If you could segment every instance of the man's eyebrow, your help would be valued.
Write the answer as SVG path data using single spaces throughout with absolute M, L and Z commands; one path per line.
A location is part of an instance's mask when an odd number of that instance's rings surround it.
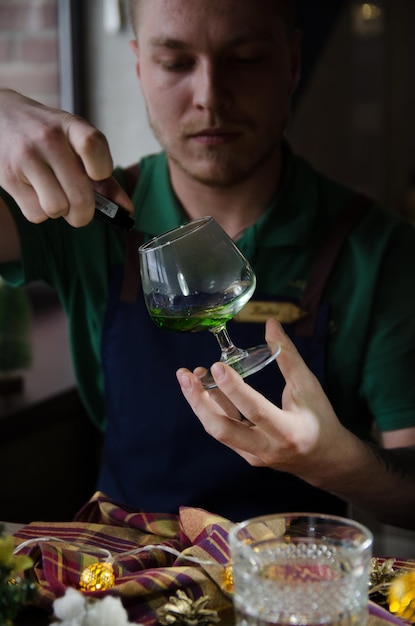
M 188 46 L 184 42 L 172 38 L 166 37 L 152 37 L 149 41 L 150 46 L 155 47 L 164 47 L 174 49 L 184 49 Z
M 258 31 L 251 32 L 233 37 L 226 42 L 226 47 L 229 48 L 247 44 L 260 42 L 269 43 L 273 42 L 275 38 L 272 32 L 267 30 L 256 30 Z M 182 50 L 189 47 L 186 42 L 166 36 L 157 36 L 150 38 L 149 43 L 151 47 L 161 47 Z

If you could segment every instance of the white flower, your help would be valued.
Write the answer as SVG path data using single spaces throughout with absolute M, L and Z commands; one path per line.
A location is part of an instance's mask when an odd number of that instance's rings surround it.
M 91 604 L 88 608 L 88 616 L 86 626 L 125 626 L 129 624 L 127 613 L 119 599 L 108 595 L 98 602 Z
M 66 626 L 84 626 L 84 619 L 86 615 L 86 600 L 83 594 L 72 588 L 67 588 L 64 596 L 55 600 L 53 604 L 55 617 L 61 620 L 61 622 L 52 624 L 51 626 L 59 626 L 62 622 Z
M 64 596 L 54 601 L 53 606 L 55 617 L 61 620 L 50 625 L 51 626 L 127 626 L 131 624 L 128 620 L 128 615 L 119 598 L 107 595 L 101 600 L 89 600 L 80 592 L 72 588 L 67 588 Z

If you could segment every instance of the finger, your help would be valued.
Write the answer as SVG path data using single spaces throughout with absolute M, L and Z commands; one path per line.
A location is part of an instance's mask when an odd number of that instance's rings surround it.
M 176 372 L 176 376 L 181 388 L 183 394 L 190 406 L 205 428 L 215 420 L 218 416 L 221 420 L 227 415 L 215 401 L 211 394 L 205 389 L 199 377 L 185 368 L 181 368 Z
M 216 389 L 212 389 L 208 390 L 204 388 L 200 377 L 206 372 L 205 368 L 196 368 L 193 373 L 186 368 L 180 368 L 176 373 L 177 379 L 181 387 L 182 392 L 193 410 L 199 418 L 204 415 L 210 410 L 216 414 L 226 415 L 226 411 L 223 410 L 220 404 L 216 401 L 222 393 Z
M 113 162 L 108 143 L 106 137 L 97 129 L 85 120 L 76 116 L 67 114 L 69 115 L 63 119 L 63 127 L 72 148 L 79 157 L 88 177 L 93 180 L 98 181 L 107 179 L 111 176 L 113 169 Z
M 16 189 L 16 190 L 13 194 L 13 198 L 16 203 L 27 220 L 33 223 L 38 224 L 48 219 L 48 217 L 41 207 L 37 194 L 31 185 L 25 184 L 20 184 Z
M 249 427 L 255 425 L 247 419 L 247 418 L 233 403 L 218 387 L 215 388 L 209 389 L 209 393 L 211 397 L 215 400 L 216 404 L 221 408 L 223 412 L 228 418 L 236 421 L 241 423 L 245 426 Z
M 107 140 L 103 134 L 85 120 L 70 114 L 63 114 L 60 122 L 62 131 L 50 129 L 41 148 L 42 161 L 50 164 L 51 171 L 56 180 L 51 180 L 50 176 L 44 181 L 32 171 L 27 176 L 37 191 L 40 205 L 49 217 L 65 217 L 66 221 L 73 226 L 83 226 L 91 221 L 95 212 L 95 203 L 91 181 L 103 181 L 104 194 L 128 210 L 133 211 L 131 201 L 116 181 L 111 178 L 113 163 Z M 34 159 L 33 169 L 39 163 L 39 159 Z
M 214 419 L 219 419 L 218 424 L 222 424 L 224 419 L 226 421 L 232 420 L 236 422 L 240 425 L 243 421 L 239 412 L 231 402 L 217 389 L 212 389 L 206 390 L 201 381 L 196 375 L 185 368 L 181 368 L 176 373 L 177 378 L 184 396 L 195 413 L 205 426 L 212 425 Z
M 222 392 L 228 399 L 248 421 L 263 428 L 267 424 L 269 420 L 267 416 L 275 414 L 280 410 L 270 402 L 261 394 L 248 385 L 233 368 L 219 362 L 212 365 L 211 371 L 215 381 Z
M 91 219 L 94 213 L 94 198 L 90 180 L 80 159 L 69 143 L 68 139 L 62 130 L 62 118 L 73 118 L 68 114 L 59 114 L 58 123 L 53 123 L 53 116 L 50 124 L 39 124 L 34 130 L 34 137 L 26 141 L 17 153 L 11 157 L 11 164 L 9 172 L 9 181 L 12 187 L 10 192 L 15 198 L 19 198 L 19 204 L 24 214 L 32 221 L 39 221 L 41 217 L 39 207 L 47 217 L 54 218 L 63 216 L 68 217 L 68 221 L 74 225 L 83 225 Z M 32 187 L 37 197 L 38 202 L 34 205 L 23 204 L 23 200 L 27 195 L 27 187 Z M 22 158 L 16 159 L 20 153 Z
M 36 190 L 37 201 L 29 204 L 27 196 L 20 193 L 20 205 L 27 218 L 31 221 L 39 222 L 47 217 L 51 218 L 64 217 L 69 224 L 76 227 L 85 225 L 91 221 L 95 212 L 95 204 L 92 185 L 104 195 L 117 203 L 131 213 L 135 210 L 131 200 L 119 184 L 113 177 L 97 183 L 92 183 L 86 174 L 79 160 L 67 146 L 60 144 L 55 150 L 54 168 L 52 169 L 40 159 L 33 159 L 29 161 L 24 173 L 28 183 L 24 185 L 25 189 L 30 186 Z
M 233 404 L 217 387 L 212 387 L 214 388 L 209 389 L 209 394 L 221 408 L 226 415 L 229 419 L 233 419 L 239 422 L 249 422 L 244 417 Z M 200 379 L 204 378 L 203 377 L 208 371 L 205 367 L 198 367 L 192 372 Z
M 83 207 L 91 205 L 91 213 L 93 209 L 93 194 L 89 180 L 77 156 L 70 147 L 59 129 L 53 128 L 40 135 L 39 141 L 29 140 L 14 153 L 10 151 L 10 161 L 4 187 L 14 198 L 29 221 L 36 222 L 42 221 L 49 217 L 55 218 L 67 214 L 70 209 L 70 202 L 68 198 L 72 197 L 74 203 Z
M 54 170 L 41 159 L 33 159 L 25 166 L 23 173 L 27 181 L 26 186 L 32 187 L 37 196 L 38 206 L 35 210 L 31 205 L 19 203 L 25 216 L 33 222 L 33 212 L 40 208 L 46 217 L 54 219 L 64 217 L 72 226 L 81 226 L 86 224 L 92 219 L 94 212 L 94 201 L 93 190 L 89 180 L 81 169 L 79 163 L 71 164 L 72 155 L 68 153 L 66 158 L 62 158 L 62 149 L 56 153 Z M 64 174 L 59 173 L 59 168 L 65 162 L 67 167 L 62 167 Z
M 265 338 L 272 351 L 274 353 L 279 345 L 281 348 L 281 343 L 284 343 L 285 337 L 285 333 L 280 323 L 274 318 L 271 318 L 267 320 L 265 328 Z
M 106 137 L 94 127 L 83 119 L 76 116 L 69 116 L 66 120 L 66 131 L 70 145 L 78 157 L 81 164 L 90 180 L 95 182 L 94 188 L 106 197 L 112 200 L 131 213 L 134 213 L 134 206 L 130 198 L 126 192 L 112 175 L 113 169 L 113 161 L 108 143 Z
M 222 409 L 212 396 L 210 391 L 205 390 L 199 379 L 187 369 L 181 368 L 176 374 L 184 396 L 192 409 L 201 422 L 207 432 L 217 440 L 236 452 L 251 464 L 258 466 L 265 465 L 256 453 L 268 447 L 267 439 L 259 429 L 247 427 L 243 422 L 231 419 Z

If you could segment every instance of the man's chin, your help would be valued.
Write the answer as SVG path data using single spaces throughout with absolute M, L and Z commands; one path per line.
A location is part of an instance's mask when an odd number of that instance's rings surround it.
M 247 173 L 239 168 L 231 167 L 228 163 L 227 165 L 215 163 L 205 164 L 191 163 L 187 164 L 173 159 L 177 166 L 188 176 L 195 181 L 210 187 L 225 188 L 230 187 L 240 182 L 246 178 Z

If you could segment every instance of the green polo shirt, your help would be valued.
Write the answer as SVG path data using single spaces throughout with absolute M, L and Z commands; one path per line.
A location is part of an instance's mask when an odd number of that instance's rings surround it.
M 412 226 L 395 215 L 373 205 L 364 215 L 346 241 L 331 273 L 323 298 L 330 306 L 330 316 L 327 355 L 327 390 L 338 416 L 349 428 L 361 436 L 369 437 L 374 420 L 381 431 L 415 426 L 415 290 L 412 285 L 415 274 L 415 232 Z M 15 284 L 42 279 L 56 288 L 69 319 L 74 366 L 82 398 L 94 422 L 103 429 L 105 425 L 103 391 L 104 384 L 100 355 L 100 342 L 111 270 L 124 261 L 124 236 L 95 220 L 86 227 L 75 229 L 62 219 L 50 220 L 37 226 L 27 222 L 9 196 L 2 192 L 14 215 L 21 239 L 22 263 L 1 266 L 2 275 Z M 256 224 L 247 229 L 237 243 L 256 271 L 258 291 L 280 298 L 300 299 L 313 262 L 334 221 L 352 195 L 352 191 L 320 175 L 301 158 L 287 150 L 282 182 L 277 197 Z M 146 240 L 187 220 L 171 189 L 165 155 L 161 153 L 144 158 L 140 164 L 140 178 L 133 194 L 136 226 Z M 122 170 L 115 173 L 122 182 Z

